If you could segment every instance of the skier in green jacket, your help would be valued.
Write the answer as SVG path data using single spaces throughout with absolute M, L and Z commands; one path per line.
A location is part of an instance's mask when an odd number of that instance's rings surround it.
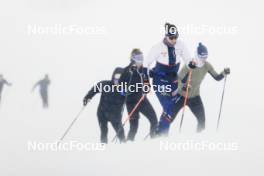
M 219 81 L 223 79 L 226 75 L 230 74 L 230 68 L 225 68 L 219 75 L 215 70 L 211 64 L 207 61 L 208 53 L 207 48 L 200 42 L 197 48 L 196 55 L 194 60 L 196 67 L 192 69 L 186 66 L 182 68 L 178 75 L 178 90 L 174 92 L 177 96 L 173 110 L 172 120 L 166 122 L 169 130 L 170 123 L 174 120 L 178 113 L 183 107 L 188 83 L 188 78 L 191 70 L 192 74 L 190 81 L 188 92 L 187 102 L 186 104 L 190 109 L 195 116 L 198 122 L 197 128 L 197 132 L 202 132 L 205 128 L 205 112 L 202 100 L 200 96 L 200 86 L 203 80 L 208 72 L 215 80 Z

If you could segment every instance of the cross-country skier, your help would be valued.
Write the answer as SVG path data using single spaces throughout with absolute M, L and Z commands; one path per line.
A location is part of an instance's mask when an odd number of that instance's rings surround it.
M 149 53 L 147 61 L 147 65 L 150 71 L 149 73 L 152 78 L 153 76 L 153 87 L 158 98 L 162 106 L 163 110 L 159 123 L 159 127 L 157 133 L 160 133 L 167 130 L 169 126 L 170 121 L 172 120 L 173 106 L 174 105 L 173 100 L 176 97 L 171 93 L 177 89 L 177 76 L 180 65 L 181 60 L 190 67 L 194 67 L 190 54 L 184 43 L 180 40 L 178 38 L 179 35 L 176 26 L 172 24 L 166 23 L 165 26 L 165 35 L 164 40 L 152 47 Z M 151 68 L 154 63 L 155 65 L 153 69 Z
M 121 82 L 126 83 L 128 87 L 133 88 L 135 89 L 130 91 L 129 89 L 127 90 L 126 105 L 128 113 L 130 114 L 131 112 L 142 97 L 144 94 L 144 98 L 143 100 L 139 105 L 129 120 L 130 124 L 130 129 L 127 138 L 127 140 L 133 141 L 137 132 L 140 115 L 141 112 L 149 121 L 150 123 L 150 137 L 154 137 L 155 136 L 155 132 L 157 128 L 157 117 L 155 112 L 154 109 L 146 96 L 146 95 L 150 90 L 149 78 L 147 72 L 147 68 L 143 66 L 143 54 L 140 49 L 133 49 L 131 53 L 130 60 L 130 64 L 125 68 L 123 73 L 120 79 Z
M 123 109 L 125 101 L 125 97 L 122 89 L 118 90 L 119 81 L 121 74 L 123 70 L 122 68 L 116 68 L 112 76 L 112 80 L 107 80 L 101 81 L 98 83 L 92 88 L 90 90 L 84 98 L 83 100 L 83 104 L 85 107 L 89 101 L 98 93 L 101 93 L 101 96 L 99 105 L 97 111 L 98 120 L 100 128 L 101 133 L 101 137 L 100 138 L 102 143 L 108 143 L 108 122 L 110 122 L 117 134 L 118 139 L 119 138 L 120 142 L 125 142 L 125 137 L 124 130 L 122 124 L 122 117 Z M 107 88 L 105 87 L 110 87 L 111 89 Z
M 0 74 L 0 105 L 1 103 L 1 99 L 2 93 L 4 86 L 4 85 L 11 86 L 12 84 L 7 81 L 3 76 L 4 75 Z
M 199 44 L 196 51 L 194 62 L 196 63 L 196 67 L 193 69 L 191 69 L 186 66 L 184 66 L 181 70 L 178 75 L 179 88 L 176 103 L 173 108 L 173 113 L 172 120 L 174 120 L 178 113 L 180 111 L 184 104 L 184 100 L 186 95 L 188 77 L 190 72 L 188 71 L 192 70 L 192 76 L 190 82 L 188 93 L 187 102 L 186 106 L 187 105 L 195 116 L 198 122 L 197 128 L 197 132 L 200 132 L 205 129 L 205 112 L 203 104 L 200 95 L 200 86 L 203 80 L 207 73 L 209 73 L 215 80 L 219 81 L 223 79 L 226 75 L 230 74 L 230 70 L 229 68 L 225 68 L 220 74 L 217 73 L 211 64 L 207 61 L 208 53 L 207 48 L 201 43 L 199 43 Z
M 50 80 L 48 74 L 46 74 L 43 79 L 40 80 L 33 86 L 32 91 L 33 92 L 36 87 L 39 86 L 40 96 L 41 96 L 43 108 L 48 108 L 49 104 L 48 97 L 48 88 L 50 84 Z

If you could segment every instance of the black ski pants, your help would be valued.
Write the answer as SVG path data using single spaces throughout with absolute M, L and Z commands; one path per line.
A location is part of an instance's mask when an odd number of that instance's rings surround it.
M 187 104 L 186 104 L 190 109 L 195 116 L 198 122 L 197 128 L 197 132 L 200 132 L 205 129 L 205 112 L 203 103 L 200 96 L 195 96 L 197 97 L 190 98 L 187 100 Z M 182 108 L 184 104 L 184 99 L 186 99 L 182 96 L 178 95 L 176 96 L 180 96 L 179 97 L 176 102 L 173 109 L 173 117 L 172 115 L 173 120 L 175 119 L 178 113 Z
M 139 113 L 141 113 L 149 120 L 150 124 L 150 137 L 154 137 L 157 126 L 157 121 L 158 123 L 157 116 L 154 109 L 148 99 L 145 97 L 133 114 L 129 120 L 130 124 L 130 128 L 127 139 L 133 141 L 137 132 L 138 128 L 139 121 L 140 115 Z M 132 110 L 133 110 L 137 103 L 138 102 L 128 102 L 127 100 L 126 104 L 127 110 L 129 114 L 130 114 Z

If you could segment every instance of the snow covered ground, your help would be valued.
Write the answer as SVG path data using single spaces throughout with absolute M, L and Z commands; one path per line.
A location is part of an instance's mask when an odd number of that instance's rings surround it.
M 207 0 L 178 2 L 173 0 L 155 1 L 144 1 L 136 0 L 127 2 L 119 0 L 108 1 L 58 0 L 13 0 L 7 1 L 1 0 L 0 11 L 0 72 L 4 74 L 5 78 L 13 83 L 13 87 L 5 87 L 3 94 L 3 100 L 0 111 L 0 175 L 7 176 L 87 175 L 209 175 L 263 175 L 263 125 L 264 121 L 262 113 L 263 85 L 261 71 L 263 62 L 262 53 L 263 26 L 262 21 L 261 3 L 257 1 L 237 1 L 233 0 L 211 1 Z M 215 132 L 223 82 L 216 82 L 208 75 L 203 83 L 201 93 L 206 109 L 207 130 L 202 134 L 194 134 L 196 123 L 193 115 L 187 110 L 181 135 L 178 131 L 180 114 L 172 126 L 170 137 L 160 142 L 160 139 L 143 141 L 149 127 L 148 121 L 142 115 L 136 142 L 123 145 L 115 144 L 109 144 L 104 151 L 47 151 L 41 152 L 28 151 L 28 142 L 32 141 L 43 142 L 54 142 L 59 139 L 67 127 L 81 108 L 83 97 L 91 86 L 98 81 L 105 79 L 110 79 L 113 69 L 117 66 L 126 66 L 130 52 L 133 47 L 141 48 L 146 56 L 150 47 L 162 39 L 162 25 L 167 21 L 182 27 L 180 31 L 180 38 L 185 41 L 192 52 L 199 41 L 203 42 L 209 49 L 209 60 L 219 72 L 228 65 L 231 69 L 231 74 L 227 81 L 221 128 L 219 132 Z M 99 142 L 99 131 L 96 115 L 96 110 L 99 100 L 98 94 L 87 107 L 70 132 L 65 141 L 79 141 L 83 143 Z M 233 144 L 237 145 L 234 151 L 188 150 L 167 150 L 160 147 L 167 141 L 172 145 L 178 142 L 194 142 L 199 143 L 203 142 Z M 31 88 L 36 81 L 43 77 L 45 73 L 49 73 L 51 79 L 50 94 L 50 110 L 42 110 L 38 92 L 30 93 Z M 35 28 L 53 27 L 57 25 L 67 27 L 72 26 L 89 27 L 90 32 L 83 34 L 76 32 L 65 34 L 33 34 L 30 29 Z M 161 108 L 154 94 L 152 92 L 149 96 L 158 115 L 161 113 Z M 109 139 L 115 136 L 110 126 Z M 98 31 L 94 35 L 95 27 Z

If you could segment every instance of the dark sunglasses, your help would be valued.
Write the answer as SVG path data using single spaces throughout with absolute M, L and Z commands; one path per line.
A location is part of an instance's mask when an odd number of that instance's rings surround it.
M 170 41 L 171 40 L 173 40 L 177 39 L 177 36 L 169 36 Z

